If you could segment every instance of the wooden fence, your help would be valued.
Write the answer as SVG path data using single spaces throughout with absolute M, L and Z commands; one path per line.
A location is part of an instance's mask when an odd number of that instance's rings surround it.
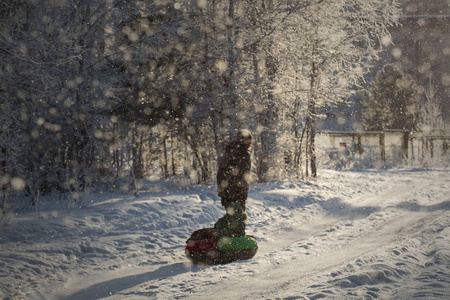
M 324 150 L 329 152 L 338 151 L 343 151 L 348 153 L 359 154 L 370 151 L 378 155 L 381 160 L 385 161 L 390 158 L 399 157 L 407 161 L 419 161 L 424 158 L 448 158 L 450 140 L 450 136 L 437 133 L 410 132 L 401 130 L 387 130 L 383 131 L 352 132 L 342 131 L 326 131 L 318 132 L 316 140 L 318 149 Z

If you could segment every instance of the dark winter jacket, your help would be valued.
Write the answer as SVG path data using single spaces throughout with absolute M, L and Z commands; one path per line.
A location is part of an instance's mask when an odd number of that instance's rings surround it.
M 218 195 L 221 199 L 222 204 L 225 208 L 232 202 L 239 202 L 245 211 L 245 202 L 247 198 L 250 178 L 251 162 L 250 155 L 241 138 L 239 138 L 227 145 L 223 156 L 220 158 L 217 176 Z

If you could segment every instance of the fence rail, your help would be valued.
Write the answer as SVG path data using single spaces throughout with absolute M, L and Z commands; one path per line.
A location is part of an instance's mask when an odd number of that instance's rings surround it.
M 323 131 L 317 133 L 317 148 L 327 151 L 343 151 L 361 155 L 366 151 L 374 151 L 383 162 L 392 157 L 400 157 L 407 162 L 418 162 L 425 158 L 435 159 L 436 158 L 448 158 L 449 152 L 450 136 L 442 134 L 433 134 L 421 132 L 410 133 L 409 131 L 399 130 L 387 130 L 383 131 L 352 132 L 340 131 Z

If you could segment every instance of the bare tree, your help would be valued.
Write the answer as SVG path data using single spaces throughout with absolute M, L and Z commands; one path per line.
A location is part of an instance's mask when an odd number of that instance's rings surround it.
M 425 99 L 418 112 L 418 119 L 416 125 L 416 129 L 425 133 L 430 133 L 436 131 L 442 134 L 449 134 L 449 126 L 444 122 L 440 99 L 437 97 L 431 77 L 429 84 L 424 94 Z

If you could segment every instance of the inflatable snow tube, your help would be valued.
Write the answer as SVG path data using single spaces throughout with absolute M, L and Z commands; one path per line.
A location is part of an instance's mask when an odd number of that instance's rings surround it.
M 208 239 L 192 240 L 188 240 L 185 251 L 186 257 L 196 264 L 222 264 L 240 260 L 250 259 L 254 257 L 258 248 L 257 243 L 254 237 L 248 235 L 241 237 L 224 237 Z

